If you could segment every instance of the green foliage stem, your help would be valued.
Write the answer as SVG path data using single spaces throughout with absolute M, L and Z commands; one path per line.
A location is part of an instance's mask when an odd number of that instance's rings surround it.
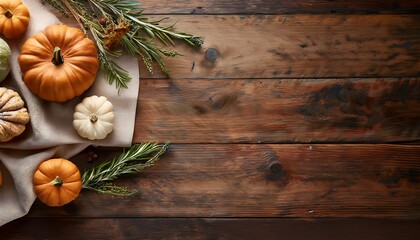
M 161 144 L 151 143 L 134 144 L 130 148 L 111 160 L 106 161 L 85 171 L 82 176 L 82 188 L 96 191 L 102 193 L 123 196 L 129 196 L 138 192 L 138 190 L 118 186 L 112 183 L 112 181 L 123 175 L 128 175 L 140 172 L 146 168 L 153 166 L 158 159 L 164 154 L 170 143 Z
M 161 70 L 165 75 L 169 76 L 170 72 L 165 63 L 162 57 L 174 57 L 180 54 L 176 51 L 170 51 L 153 42 L 157 40 L 166 46 L 170 44 L 175 45 L 173 40 L 178 39 L 193 47 L 201 46 L 204 42 L 201 38 L 191 34 L 178 32 L 174 31 L 173 27 L 176 23 L 166 26 L 161 25 L 162 19 L 155 21 L 151 21 L 143 16 L 143 11 L 140 7 L 140 3 L 132 0 L 42 0 L 42 3 L 47 4 L 55 8 L 65 16 L 72 15 L 79 23 L 85 33 L 89 32 L 97 46 L 101 69 L 104 71 L 107 80 L 110 84 L 114 84 L 119 91 L 122 88 L 127 88 L 131 78 L 128 73 L 123 67 L 118 65 L 114 60 L 120 56 L 124 52 L 134 55 L 140 56 L 150 73 L 154 73 L 153 63 L 157 63 Z M 107 46 L 107 41 L 113 38 L 118 41 L 118 48 Z M 125 32 L 121 37 L 114 33 L 119 31 Z M 125 28 L 120 28 L 119 23 L 125 23 Z

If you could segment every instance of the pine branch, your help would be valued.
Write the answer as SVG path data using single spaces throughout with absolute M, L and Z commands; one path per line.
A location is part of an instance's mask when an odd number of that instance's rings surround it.
M 59 11 L 63 16 L 68 17 L 69 15 L 68 9 L 64 6 L 64 8 L 60 0 L 41 0 L 41 2 L 43 5 L 48 4 Z
M 136 144 L 113 159 L 102 163 L 85 171 L 82 176 L 82 188 L 94 190 L 101 193 L 123 196 L 128 196 L 137 193 L 139 190 L 128 189 L 125 187 L 116 186 L 111 182 L 121 176 L 140 172 L 146 168 L 154 165 L 157 160 L 164 154 L 170 144 L 168 143 L 161 145 L 154 143 L 144 143 L 142 144 Z
M 155 21 L 150 21 L 142 15 L 143 11 L 137 1 L 129 0 L 43 0 L 42 3 L 47 3 L 65 15 L 72 15 L 79 23 L 84 31 L 89 30 L 97 46 L 99 58 L 101 62 L 101 68 L 105 73 L 107 81 L 111 84 L 115 84 L 117 89 L 126 88 L 128 83 L 131 79 L 127 71 L 116 63 L 112 58 L 118 58 L 124 51 L 132 55 L 140 56 L 150 73 L 154 73 L 153 64 L 154 62 L 158 64 L 162 72 L 169 76 L 170 72 L 165 63 L 163 57 L 174 57 L 182 54 L 175 51 L 169 51 L 157 45 L 152 41 L 157 40 L 167 46 L 170 44 L 175 46 L 174 39 L 178 39 L 183 41 L 192 47 L 201 46 L 204 41 L 199 37 L 185 33 L 173 31 L 174 23 L 165 27 L 160 25 L 165 18 Z

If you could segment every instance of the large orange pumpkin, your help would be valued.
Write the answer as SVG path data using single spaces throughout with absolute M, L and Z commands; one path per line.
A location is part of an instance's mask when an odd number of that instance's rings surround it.
M 30 13 L 28 7 L 19 0 L 2 0 L 0 3 L 0 33 L 4 35 L 7 38 L 15 38 L 19 37 L 25 33 L 28 27 L 30 19 Z
M 92 85 L 96 77 L 99 65 L 97 50 L 93 42 L 83 34 L 81 30 L 63 25 L 54 25 L 46 28 L 43 33 L 39 33 L 27 40 L 22 46 L 20 55 L 18 59 L 21 70 L 23 74 L 23 80 L 31 92 L 48 101 L 64 102 L 80 95 Z
M 37 196 L 41 201 L 49 206 L 62 206 L 72 201 L 77 198 L 81 190 L 82 186 L 81 174 L 77 166 L 70 161 L 62 158 L 55 158 L 43 162 L 36 171 L 33 178 L 34 186 L 34 190 Z

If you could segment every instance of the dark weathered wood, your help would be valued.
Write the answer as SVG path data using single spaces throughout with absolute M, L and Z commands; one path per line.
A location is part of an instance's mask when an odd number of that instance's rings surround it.
M 419 1 L 413 0 L 324 0 L 250 0 L 245 1 L 241 0 L 208 0 L 204 1 L 200 0 L 187 1 L 183 0 L 167 0 L 163 5 L 162 1 L 154 0 L 143 1 L 139 0 L 146 14 L 239 14 L 285 14 L 308 13 L 322 13 L 326 14 L 337 13 L 420 13 L 420 5 Z
M 419 25 L 420 15 L 306 15 L 244 16 L 172 16 L 172 20 L 178 19 L 176 28 L 180 30 L 193 33 L 204 38 L 205 42 L 201 49 L 192 49 L 178 42 L 176 49 L 184 55 L 167 59 L 168 68 L 172 71 L 172 78 L 314 78 L 337 77 L 381 77 L 420 76 L 420 29 Z M 141 63 L 141 78 L 147 78 L 152 77 Z M 213 47 L 212 59 L 206 59 L 206 52 Z M 162 73 L 158 72 L 157 67 L 154 78 L 163 77 Z
M 0 227 L 0 239 L 277 239 L 332 239 L 336 240 L 365 239 L 414 239 L 420 235 L 420 189 L 418 184 L 420 167 L 420 145 L 336 144 L 346 142 L 403 142 L 419 144 L 420 48 L 420 2 L 413 0 L 334 0 L 281 0 L 251 1 L 229 0 L 190 1 L 173 0 L 162 1 L 141 1 L 147 15 L 168 15 L 172 21 L 178 19 L 177 29 L 203 36 L 205 43 L 201 49 L 192 50 L 177 41 L 177 48 L 184 56 L 167 60 L 173 79 L 163 81 L 161 72 L 151 77 L 141 63 L 141 84 L 135 141 L 171 141 L 175 143 L 217 143 L 213 144 L 174 144 L 168 153 L 157 165 L 138 176 L 121 179 L 117 184 L 141 188 L 143 193 L 133 198 L 110 197 L 84 190 L 75 202 L 59 208 L 50 208 L 36 201 L 28 216 Z M 90 148 L 73 160 L 83 169 L 99 161 L 87 162 L 87 151 L 94 150 L 101 160 L 116 154 L 118 150 Z M 335 144 L 219 144 L 240 143 L 330 142 Z M 358 79 L 354 77 L 416 77 L 409 79 Z M 303 78 L 338 78 L 342 79 L 319 80 Z M 177 14 L 197 14 L 191 17 Z M 77 26 L 73 20 L 63 20 Z
M 116 218 L 75 219 L 63 218 L 22 218 L 0 228 L 0 234 L 3 240 L 52 239 L 146 239 L 183 239 L 187 240 L 192 239 L 196 240 L 201 239 L 242 240 L 253 239 L 276 240 L 280 239 L 295 240 L 309 239 L 314 240 L 324 240 L 328 239 L 335 240 L 411 240 L 420 234 L 419 220 L 402 221 L 373 219 L 325 219 L 313 221 L 293 220 L 287 220 L 274 218 L 260 219 L 231 219 L 175 218 L 171 219 L 165 218 L 130 218 L 126 219 Z
M 314 145 L 282 144 L 278 145 L 228 144 L 189 144 L 181 145 L 173 144 L 166 156 L 155 165 L 137 176 L 123 179 L 117 183 L 130 187 L 143 189 L 140 195 L 129 198 L 112 197 L 85 190 L 73 203 L 60 208 L 50 208 L 36 200 L 29 215 L 33 217 L 81 216 L 90 217 L 286 217 L 307 218 L 330 217 L 366 217 L 411 219 L 420 217 L 419 181 L 420 165 L 420 146 L 388 145 L 348 145 L 344 144 Z M 86 169 L 86 153 L 79 156 L 75 161 L 81 169 Z M 113 153 L 103 149 L 97 150 L 100 160 Z
M 251 80 L 201 79 L 191 80 L 141 79 L 134 142 L 147 141 L 170 141 L 180 143 L 208 143 L 241 142 L 257 143 L 264 142 L 274 143 L 301 142 L 392 142 L 415 141 L 420 139 L 420 78 L 404 79 L 307 79 L 277 80 L 273 79 Z

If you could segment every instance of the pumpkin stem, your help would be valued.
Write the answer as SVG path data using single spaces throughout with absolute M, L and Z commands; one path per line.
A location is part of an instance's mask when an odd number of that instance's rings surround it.
M 55 47 L 53 54 L 52 61 L 52 63 L 58 66 L 59 65 L 64 63 L 64 61 L 63 57 L 61 53 L 61 49 L 59 47 Z
M 11 10 L 7 9 L 4 14 L 6 14 L 4 15 L 8 18 L 12 18 L 14 14 L 13 13 Z
M 54 180 L 49 183 L 57 187 L 61 187 L 63 183 L 61 178 L 58 176 L 56 176 Z
M 98 118 L 96 115 L 93 114 L 89 116 L 89 120 L 93 123 L 97 122 Z

